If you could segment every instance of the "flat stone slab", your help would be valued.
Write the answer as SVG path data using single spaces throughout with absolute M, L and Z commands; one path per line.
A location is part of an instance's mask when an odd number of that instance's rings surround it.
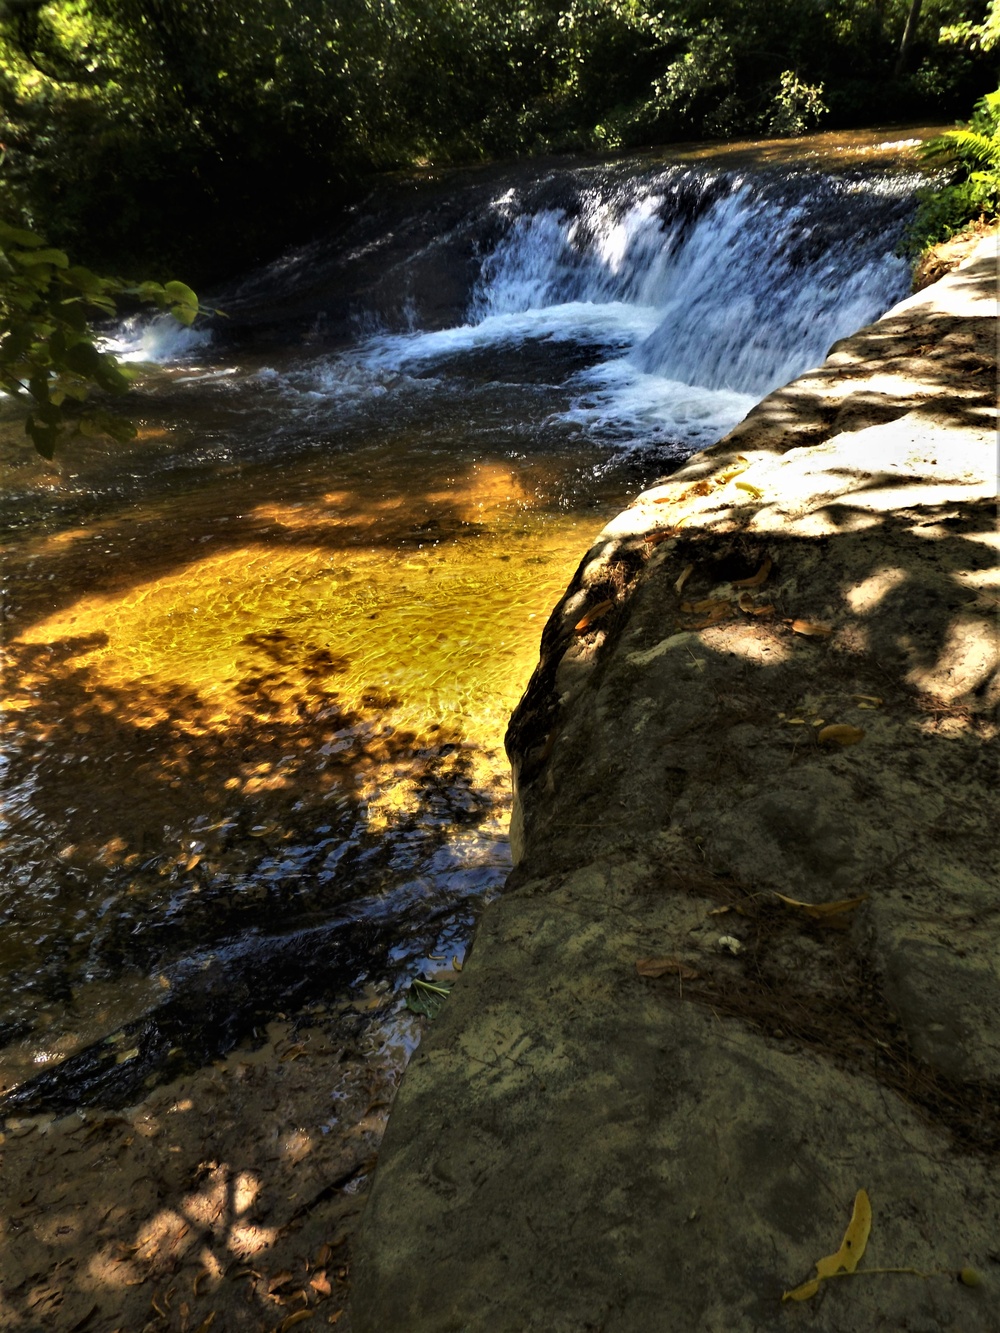
M 996 237 L 958 270 L 836 347 L 823 367 L 770 396 L 728 437 L 639 498 L 602 532 L 545 628 L 540 662 L 507 736 L 518 790 L 512 836 L 519 860 L 503 898 L 486 913 L 465 971 L 403 1078 L 356 1248 L 352 1318 L 357 1333 L 635 1333 L 639 1330 L 899 1329 L 972 1333 L 1000 1328 L 1000 919 L 996 473 Z M 826 1281 L 809 1301 L 781 1301 L 838 1248 L 859 1189 L 870 1196 L 873 1220 L 862 1271 Z M 967 1265 L 983 1279 L 975 1288 L 957 1279 Z

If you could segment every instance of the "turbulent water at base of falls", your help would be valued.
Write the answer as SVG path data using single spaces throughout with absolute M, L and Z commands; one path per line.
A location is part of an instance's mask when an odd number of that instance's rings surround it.
M 632 175 L 606 168 L 560 173 L 524 190 L 507 189 L 396 263 L 397 310 L 357 311 L 358 322 L 383 326 L 334 356 L 314 355 L 284 382 L 301 396 L 349 401 L 403 387 L 447 393 L 453 381 L 465 381 L 467 366 L 493 353 L 497 378 L 508 379 L 503 357 L 561 352 L 550 381 L 567 399 L 553 404 L 549 420 L 606 443 L 686 454 L 721 437 L 766 393 L 822 362 L 834 342 L 876 318 L 908 291 L 908 264 L 894 252 L 910 212 L 917 177 L 853 174 L 835 176 L 797 172 L 720 173 L 678 166 Z M 442 327 L 427 328 L 407 285 L 455 240 L 479 253 L 479 270 L 461 317 Z M 135 359 L 174 360 L 188 348 L 197 355 L 200 334 L 166 331 L 162 323 L 133 332 L 117 348 Z M 297 280 L 322 288 L 322 259 L 309 250 L 281 261 L 246 284 L 263 302 Z M 312 314 L 322 326 L 320 303 Z

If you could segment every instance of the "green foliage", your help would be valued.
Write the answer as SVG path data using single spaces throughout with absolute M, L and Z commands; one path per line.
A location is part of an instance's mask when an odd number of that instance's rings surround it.
M 163 277 L 181 269 L 198 284 L 224 277 L 337 220 L 372 173 L 411 165 L 579 147 L 621 147 L 693 137 L 799 133 L 815 125 L 955 114 L 994 81 L 984 37 L 940 45 L 940 28 L 990 28 L 997 0 L 925 0 L 907 39 L 906 74 L 892 77 L 914 0 L 829 0 L 821 5 L 792 0 L 49 0 L 9 0 L 0 10 L 0 138 L 8 146 L 0 182 L 0 209 L 27 222 L 99 270 L 123 267 Z
M 970 122 L 933 139 L 923 146 L 922 154 L 929 162 L 942 161 L 953 164 L 958 178 L 941 188 L 922 192 L 916 216 L 905 245 L 906 254 L 917 256 L 928 246 L 949 238 L 980 219 L 990 220 L 1000 217 L 1000 90 L 988 94 L 977 103 Z
M 133 373 L 100 347 L 91 320 L 114 316 L 120 296 L 153 304 L 189 326 L 199 311 L 197 295 L 182 282 L 132 284 L 121 279 L 99 276 L 85 267 L 71 264 L 65 251 L 48 246 L 43 238 L 30 231 L 0 222 L 0 391 L 27 403 L 25 430 L 38 452 L 51 460 L 57 447 L 78 433 L 86 436 L 109 435 L 118 441 L 133 438 L 134 430 L 128 421 L 102 407 L 99 396 L 121 396 L 129 388 Z

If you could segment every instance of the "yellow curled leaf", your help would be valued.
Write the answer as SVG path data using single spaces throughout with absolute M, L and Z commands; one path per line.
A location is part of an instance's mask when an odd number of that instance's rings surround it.
M 677 595 L 681 595 L 684 586 L 694 569 L 694 565 L 689 563 L 684 569 L 676 581 L 674 587 Z
M 818 743 L 845 746 L 855 745 L 863 740 L 866 734 L 863 729 L 847 724 L 833 724 L 822 727 L 817 734 Z
M 716 480 L 719 485 L 723 485 L 739 476 L 748 469 L 750 463 L 743 461 L 730 466 L 717 475 Z
M 818 1278 L 826 1278 L 842 1270 L 849 1273 L 854 1273 L 864 1253 L 870 1233 L 872 1218 L 871 1205 L 866 1191 L 862 1189 L 856 1193 L 852 1215 L 839 1249 L 836 1254 L 829 1256 L 818 1261 L 816 1267 Z
M 748 482 L 744 481 L 735 481 L 735 487 L 749 493 L 753 499 L 760 499 L 763 495 L 763 491 L 759 488 Z
M 820 1278 L 815 1278 L 804 1283 L 792 1290 L 783 1293 L 782 1300 L 803 1301 L 808 1299 L 815 1295 L 819 1289 L 820 1283 Z
M 597 604 L 588 611 L 581 620 L 575 624 L 575 631 L 579 633 L 584 632 L 597 620 L 607 614 L 612 608 L 614 604 L 612 600 L 608 599 Z
M 882 707 L 884 700 L 880 697 L 861 694 L 856 694 L 851 697 L 858 706 L 869 705 L 873 707 Z

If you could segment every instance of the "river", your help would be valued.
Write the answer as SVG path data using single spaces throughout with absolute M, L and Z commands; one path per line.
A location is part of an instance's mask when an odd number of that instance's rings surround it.
M 635 492 L 726 432 L 767 392 L 822 361 L 831 343 L 876 317 L 908 291 L 907 265 L 893 254 L 919 184 L 911 145 L 929 132 L 909 130 L 577 162 L 408 177 L 359 210 L 345 228 L 208 297 L 225 312 L 207 332 L 136 323 L 117 331 L 115 347 L 144 368 L 134 405 L 140 435 L 127 447 L 82 442 L 51 467 L 27 451 L 9 410 L 2 425 L 6 654 L 3 863 L 0 897 L 0 1082 L 7 1111 L 132 1103 L 158 1081 L 257 1039 L 272 1018 L 369 1001 L 403 1059 L 419 1028 L 402 1006 L 417 975 L 442 983 L 457 975 L 478 914 L 508 874 L 509 775 L 501 744 L 507 719 L 533 667 L 542 624 L 597 530 Z

